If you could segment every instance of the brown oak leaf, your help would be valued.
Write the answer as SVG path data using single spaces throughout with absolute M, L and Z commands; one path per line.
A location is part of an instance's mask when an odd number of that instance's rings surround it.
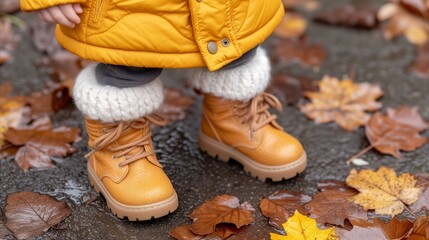
M 14 235 L 17 239 L 26 239 L 35 237 L 46 231 L 50 228 L 56 226 L 71 214 L 71 210 L 66 203 L 57 200 L 47 195 L 31 192 L 21 192 L 8 195 L 6 202 L 5 212 L 6 222 L 6 226 Z
M 269 218 L 269 224 L 274 227 L 278 229 L 282 230 L 283 228 L 282 224 L 287 221 L 288 218 L 294 214 L 295 210 L 305 213 L 304 204 L 311 200 L 310 196 L 295 192 L 290 192 L 285 190 L 281 190 L 275 192 L 266 198 L 263 198 L 260 203 L 259 206 L 264 216 Z
M 171 230 L 169 233 L 170 236 L 178 240 L 199 240 L 204 238 L 204 236 L 197 235 L 192 232 L 189 225 L 181 225 Z
M 386 214 L 392 216 L 392 217 L 403 212 L 405 207 L 417 201 L 421 194 L 422 189 L 416 186 L 417 180 L 412 175 L 405 173 L 397 177 L 397 176 L 394 170 L 386 167 L 382 167 L 376 172 L 369 169 L 365 169 L 358 172 L 353 168 L 346 179 L 346 183 L 350 186 L 358 190 L 360 193 L 350 198 L 353 202 L 362 206 L 366 210 L 370 210 L 374 209 L 376 214 Z
M 404 4 L 390 2 L 385 4 L 379 9 L 378 14 L 378 19 L 381 21 L 389 20 L 387 24 L 384 28 L 384 37 L 389 40 L 401 35 L 404 35 L 407 39 L 410 42 L 417 45 L 422 45 L 426 43 L 429 39 L 429 20 L 420 16 L 413 11 L 409 11 L 410 7 L 404 7 Z
M 326 224 L 326 223 L 338 226 L 345 227 L 345 220 L 358 219 L 362 219 L 367 220 L 367 212 L 360 206 L 348 200 L 351 196 L 352 197 L 359 193 L 353 189 L 348 189 L 346 190 L 326 190 L 322 192 L 316 194 L 310 202 L 306 204 L 305 208 L 310 217 L 316 220 L 320 224 Z
M 398 220 L 397 218 L 393 218 L 390 222 L 385 222 L 380 219 L 375 219 L 371 222 L 372 221 L 357 220 L 359 221 L 352 221 L 353 229 L 349 231 L 344 229 L 337 229 L 337 233 L 341 240 L 372 239 L 382 240 L 397 239 L 406 239 L 410 234 L 413 229 L 413 223 L 406 219 L 402 220 Z
M 255 209 L 247 202 L 240 204 L 238 198 L 233 196 L 225 195 L 220 195 L 209 201 L 203 204 L 193 211 L 189 216 L 189 217 L 195 221 L 191 224 L 190 228 L 195 234 L 202 235 L 208 235 L 216 231 L 216 225 L 223 223 L 227 223 L 234 224 L 238 229 L 255 221 L 253 216 Z
M 179 90 L 170 88 L 166 88 L 164 91 L 165 98 L 164 101 L 157 112 L 164 116 L 169 123 L 183 119 L 186 117 L 186 110 L 193 104 L 194 100 L 192 97 L 188 96 L 182 94 Z
M 76 149 L 69 144 L 80 140 L 79 134 L 81 129 L 75 128 L 58 127 L 60 128 L 46 130 L 42 129 L 21 129 L 21 130 L 10 128 L 8 130 L 4 135 L 6 140 L 15 146 L 19 146 L 20 148 L 15 156 L 15 160 L 20 168 L 26 171 L 32 167 L 52 167 L 53 165 L 50 159 L 50 156 L 65 156 L 76 151 Z
M 307 43 L 306 39 L 294 40 L 281 40 L 279 39 L 273 43 L 273 51 L 271 55 L 274 62 L 281 62 L 287 64 L 291 63 L 296 62 L 302 66 L 316 68 L 320 66 L 326 60 L 327 54 L 326 50 L 322 46 L 315 44 Z
M 280 74 L 282 75 L 275 75 L 269 85 L 267 91 L 275 95 L 282 103 L 287 104 L 296 104 L 300 100 L 304 98 L 304 92 L 311 91 L 318 91 L 318 82 L 309 80 L 305 78 L 288 76 L 289 75 Z
M 319 191 L 323 192 L 329 190 L 347 191 L 351 189 L 351 188 L 347 186 L 345 182 L 343 181 L 332 179 L 325 179 L 318 182 L 317 181 L 317 186 L 319 190 Z
M 377 27 L 378 23 L 377 14 L 377 8 L 373 6 L 368 5 L 364 6 L 357 6 L 349 4 L 338 6 L 322 11 L 313 17 L 315 21 L 333 25 L 361 28 L 370 29 Z
M 366 123 L 370 117 L 367 111 L 374 111 L 381 108 L 382 104 L 375 100 L 381 97 L 383 93 L 379 85 L 367 83 L 362 83 L 356 84 L 350 79 L 345 79 L 341 81 L 333 77 L 325 76 L 319 83 L 320 92 L 307 92 L 306 95 L 311 101 L 311 103 L 300 106 L 301 111 L 317 123 L 326 123 L 334 121 L 339 124 L 339 126 L 349 131 L 351 131 Z
M 376 112 L 365 125 L 365 132 L 367 137 L 370 142 L 372 147 L 376 148 L 380 152 L 385 154 L 389 154 L 398 158 L 402 157 L 399 150 L 408 151 L 412 151 L 422 146 L 426 143 L 428 139 L 419 135 L 420 131 L 414 127 L 410 125 L 402 123 L 382 114 L 378 112 Z

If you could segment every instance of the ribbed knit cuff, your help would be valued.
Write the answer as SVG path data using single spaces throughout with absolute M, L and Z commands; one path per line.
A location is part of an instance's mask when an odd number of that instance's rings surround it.
M 193 86 L 204 93 L 210 93 L 216 96 L 231 100 L 247 101 L 265 90 L 270 80 L 270 63 L 265 51 L 264 49 L 258 48 L 255 57 L 250 61 L 245 64 L 232 69 L 224 70 L 221 69 L 215 72 L 211 72 L 205 68 L 199 68 L 191 70 L 190 82 Z
M 76 80 L 73 92 L 73 97 L 76 105 L 81 112 L 87 117 L 94 120 L 99 120 L 103 122 L 109 122 L 133 120 L 146 115 L 150 114 L 158 108 L 163 103 L 163 93 L 161 80 L 157 79 L 147 84 L 136 87 L 126 88 L 119 88 L 106 85 L 102 85 L 97 82 L 95 72 L 95 65 L 91 65 L 81 71 Z

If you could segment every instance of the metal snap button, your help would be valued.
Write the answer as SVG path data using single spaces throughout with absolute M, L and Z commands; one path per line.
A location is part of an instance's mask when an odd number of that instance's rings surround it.
M 207 48 L 209 52 L 209 53 L 214 54 L 216 53 L 218 49 L 217 45 L 214 41 L 210 41 L 207 46 Z
M 224 38 L 224 40 L 223 38 L 221 42 L 222 46 L 227 47 L 230 45 L 230 40 L 228 38 Z

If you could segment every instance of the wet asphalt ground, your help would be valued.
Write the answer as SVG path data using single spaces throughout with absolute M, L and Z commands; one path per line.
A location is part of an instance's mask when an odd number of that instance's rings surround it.
M 197 144 L 201 107 L 201 97 L 195 95 L 191 89 L 185 87 L 186 70 L 165 70 L 162 77 L 166 86 L 175 87 L 196 98 L 194 104 L 188 109 L 186 118 L 161 129 L 154 129 L 154 139 L 157 155 L 166 172 L 171 179 L 179 196 L 180 205 L 177 211 L 166 217 L 148 222 L 130 222 L 118 219 L 106 207 L 104 198 L 95 193 L 88 182 L 86 172 L 86 162 L 83 156 L 88 150 L 86 146 L 87 134 L 83 132 L 84 139 L 76 145 L 80 151 L 64 159 L 56 159 L 56 168 L 41 170 L 31 170 L 25 173 L 11 160 L 0 159 L 0 209 L 4 208 L 7 194 L 26 190 L 49 194 L 67 202 L 72 210 L 72 215 L 64 221 L 65 230 L 51 230 L 36 239 L 169 239 L 168 231 L 177 226 L 190 222 L 187 216 L 195 207 L 220 194 L 228 194 L 236 196 L 242 201 L 249 201 L 256 209 L 261 196 L 267 196 L 277 190 L 287 189 L 312 195 L 317 192 L 316 183 L 322 179 L 333 179 L 344 180 L 353 166 L 345 164 L 346 160 L 369 144 L 364 135 L 363 127 L 351 133 L 340 128 L 335 124 L 317 125 L 308 119 L 294 106 L 284 106 L 283 112 L 277 113 L 280 125 L 302 142 L 306 150 L 309 161 L 307 170 L 294 179 L 277 183 L 259 181 L 246 174 L 238 163 L 232 161 L 225 163 L 218 161 L 199 151 Z M 388 42 L 384 40 L 380 30 L 360 30 L 331 26 L 310 22 L 308 41 L 325 46 L 329 56 L 319 70 L 304 68 L 296 64 L 273 66 L 273 74 L 285 73 L 319 80 L 325 74 L 338 77 L 348 74 L 355 68 L 357 82 L 367 81 L 381 84 L 384 94 L 382 99 L 384 111 L 387 107 L 396 107 L 402 104 L 418 106 L 423 117 L 429 120 L 429 79 L 423 79 L 412 76 L 406 70 L 415 59 L 416 49 L 403 38 Z M 44 82 L 48 81 L 48 75 L 35 67 L 35 63 L 41 56 L 34 48 L 29 37 L 25 33 L 13 61 L 0 67 L 0 80 L 13 80 L 17 94 L 26 94 L 42 89 Z M 418 150 L 403 154 L 403 159 L 398 159 L 372 151 L 361 157 L 370 163 L 369 168 L 378 169 L 381 165 L 393 168 L 398 172 L 408 172 L 412 173 L 429 172 L 429 143 Z M 65 125 L 84 128 L 82 115 L 71 105 L 52 116 L 56 126 Z M 255 227 L 259 228 L 262 236 L 268 236 L 268 231 L 275 231 L 265 225 L 265 220 L 257 210 Z M 352 1 L 322 1 L 325 7 Z M 18 14 L 25 19 L 33 16 Z M 4 213 L 0 212 L 0 220 L 4 220 Z M 383 1 L 365 1 L 369 3 L 379 3 Z M 269 48 L 269 39 L 265 45 Z M 14 239 L 11 235 L 6 239 Z

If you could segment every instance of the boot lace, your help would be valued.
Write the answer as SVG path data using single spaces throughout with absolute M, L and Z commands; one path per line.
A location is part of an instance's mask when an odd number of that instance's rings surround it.
M 239 102 L 233 105 L 233 109 L 235 109 L 235 115 L 241 119 L 241 124 L 248 124 L 249 126 L 251 139 L 253 139 L 253 134 L 258 130 L 268 124 L 272 124 L 276 129 L 283 130 L 281 126 L 276 122 L 277 117 L 275 114 L 271 114 L 268 110 L 272 107 L 280 111 L 282 110 L 282 105 L 278 99 L 274 95 L 266 93 L 259 94 L 249 101 L 245 102 Z
M 107 150 L 115 153 L 112 158 L 116 159 L 125 156 L 125 160 L 118 164 L 120 168 L 135 161 L 156 154 L 152 151 L 145 151 L 144 146 L 150 144 L 151 135 L 150 123 L 160 126 L 166 125 L 166 120 L 157 113 L 131 121 L 124 121 L 117 123 L 111 123 L 105 124 L 110 127 L 103 128 L 103 134 L 94 141 L 93 149 L 84 156 L 86 159 L 96 152 L 104 148 L 108 145 L 114 142 L 121 137 L 122 133 L 131 128 L 136 130 L 145 129 L 145 131 L 140 138 L 136 139 L 136 140 L 120 146 L 110 147 Z M 163 167 L 160 163 L 154 160 L 147 158 L 151 163 L 159 167 Z M 136 149 L 140 149 L 131 155 L 130 153 Z

